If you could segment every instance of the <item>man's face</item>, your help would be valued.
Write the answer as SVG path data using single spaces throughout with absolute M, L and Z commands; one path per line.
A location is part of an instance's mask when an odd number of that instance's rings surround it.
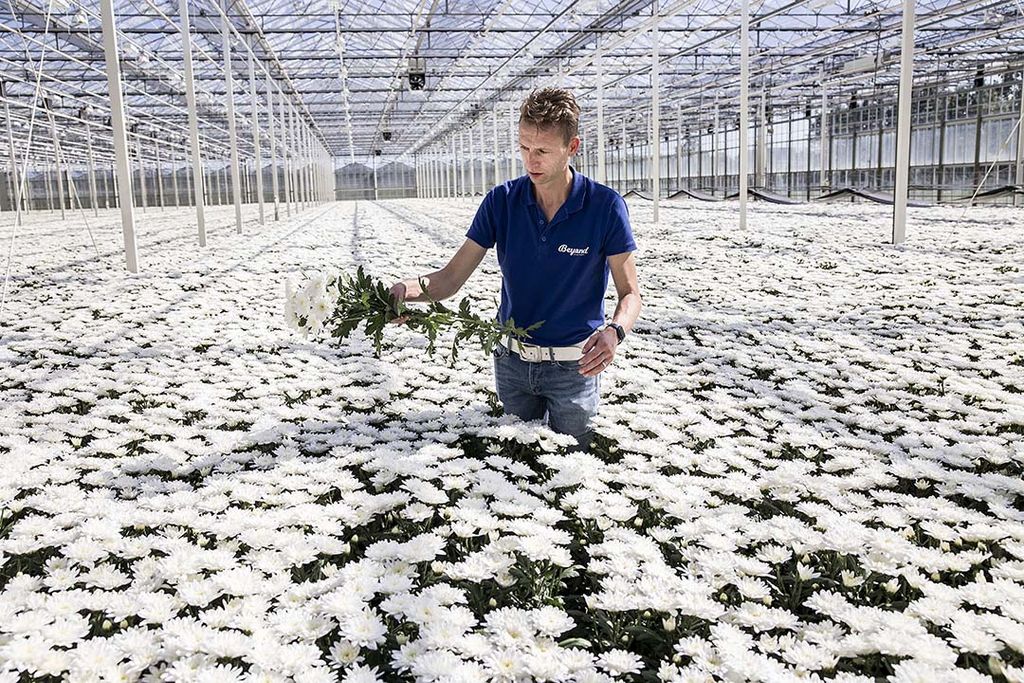
M 577 152 L 580 142 L 579 137 L 574 137 L 567 144 L 560 129 L 554 128 L 541 128 L 531 123 L 520 123 L 519 128 L 520 154 L 532 182 L 537 186 L 542 186 L 563 181 L 570 159 Z

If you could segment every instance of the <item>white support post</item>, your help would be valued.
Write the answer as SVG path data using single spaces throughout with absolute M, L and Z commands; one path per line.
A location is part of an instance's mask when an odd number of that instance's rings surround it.
M 516 168 L 516 161 L 519 156 L 519 148 L 516 142 L 518 128 L 516 119 L 514 106 L 510 105 L 509 110 L 509 127 L 508 125 L 509 136 L 508 178 L 513 179 L 517 177 Z
M 682 171 L 683 137 L 682 120 L 681 105 L 677 104 L 676 111 L 676 143 L 675 150 L 676 182 L 675 191 L 678 192 L 682 187 Z
M 147 190 L 145 176 L 145 170 L 141 136 L 136 132 L 136 154 L 138 162 L 139 182 L 141 202 L 143 213 L 145 213 L 148 206 Z
M 92 143 L 92 138 L 91 125 L 87 122 L 83 111 L 82 122 L 85 128 L 88 163 L 88 169 L 89 191 L 91 207 L 93 208 L 94 216 L 98 216 L 98 203 L 96 182 L 94 153 Z
M 652 63 L 651 80 L 652 100 L 651 121 L 652 175 L 653 222 L 658 225 L 659 219 L 661 164 L 660 113 L 660 79 L 659 56 L 659 33 L 657 21 L 651 26 L 652 52 Z M 654 0 L 652 7 L 652 11 L 656 16 L 658 12 L 658 0 Z
M 156 178 L 158 198 L 161 210 L 165 210 L 165 201 L 163 181 L 163 177 L 160 151 L 160 147 L 159 143 L 155 143 L 154 146 L 156 165 Z
M 622 151 L 621 158 L 621 182 L 622 186 L 620 190 L 620 194 L 624 194 L 629 189 L 627 186 L 628 170 L 627 149 L 628 151 L 627 139 L 627 129 L 626 116 L 621 116 L 622 128 L 622 138 L 620 147 Z
M 138 272 L 138 266 L 136 250 L 131 176 L 129 167 L 119 63 L 116 34 L 113 0 L 100 0 L 102 19 L 102 29 L 108 89 L 111 112 L 112 136 L 119 185 L 118 189 L 125 249 L 126 265 L 128 271 L 134 273 Z M 180 0 L 184 4 L 188 0 Z
M 755 141 L 755 187 L 763 188 L 766 187 L 766 171 L 767 167 L 766 158 L 767 131 L 766 112 L 766 101 L 765 92 L 762 88 L 758 109 L 757 135 Z
M 171 167 L 172 184 L 174 199 L 174 207 L 179 208 L 181 203 L 180 201 L 178 173 L 176 166 L 176 160 L 174 156 L 173 146 L 170 150 L 169 158 Z
M 294 136 L 293 138 L 294 146 L 295 163 L 293 169 L 295 175 L 294 184 L 295 197 L 297 212 L 305 211 L 306 205 L 304 191 L 304 180 L 303 175 L 304 167 L 303 136 L 302 138 L 303 127 L 299 117 L 298 110 L 292 106 L 291 112 Z
M 483 195 L 487 193 L 485 149 L 484 139 L 485 141 L 485 121 L 482 115 L 479 122 L 480 127 L 478 137 L 478 148 L 480 159 L 480 194 Z
M 53 211 L 54 209 L 53 189 L 52 178 L 52 169 L 51 171 L 49 160 L 46 160 L 42 173 L 44 174 L 45 185 L 46 207 L 47 211 Z
M 296 159 L 297 161 L 295 169 L 296 177 L 296 200 L 300 211 L 307 208 L 305 192 L 305 185 L 304 174 L 305 164 L 304 141 L 303 136 L 304 126 L 302 122 L 297 108 L 293 108 L 293 119 L 295 127 Z
M 458 171 L 455 164 L 458 157 L 456 150 L 455 133 L 452 136 L 452 163 L 449 165 L 452 169 L 452 190 L 451 197 L 459 197 L 459 186 L 458 182 L 459 178 Z M 462 136 L 460 132 L 460 140 Z
M 288 111 L 283 92 L 279 91 L 280 105 L 282 167 L 283 173 L 282 179 L 283 183 L 283 199 L 287 217 L 291 217 L 292 211 L 291 201 L 292 187 L 291 167 L 292 161 L 289 146 L 290 134 L 289 136 Z
M 604 78 L 602 41 L 599 37 L 595 58 L 595 63 L 597 75 L 597 167 L 597 181 L 602 184 L 607 184 L 606 163 L 605 157 L 606 151 L 605 147 L 606 143 L 604 125 Z
M 294 210 L 297 215 L 302 210 L 299 202 L 298 169 L 299 162 L 296 117 L 296 113 L 293 106 L 289 105 L 288 108 L 289 148 L 290 170 L 289 175 L 291 200 L 294 205 Z
M 232 192 L 235 211 L 235 218 L 236 232 L 242 234 L 241 192 L 241 180 L 234 103 L 231 33 L 226 13 L 228 9 L 226 1 L 223 7 L 224 13 L 221 17 L 223 35 L 222 40 L 225 75 L 227 119 L 229 136 Z
M 903 0 L 901 60 L 896 144 L 895 183 L 892 244 L 900 244 L 906 239 L 906 217 L 909 183 L 911 131 L 911 110 L 913 78 L 915 15 L 914 0 Z
M 500 184 L 500 152 L 498 144 L 498 113 L 496 108 L 492 113 L 493 143 L 492 147 L 494 160 L 493 167 L 494 174 L 492 188 Z
M 312 162 L 313 158 L 312 147 L 312 132 L 310 126 L 303 126 L 304 152 L 305 161 L 304 170 L 304 183 L 306 188 L 305 197 L 306 195 L 307 206 L 312 207 L 314 198 L 313 194 L 312 175 Z
M 823 192 L 827 185 L 828 181 L 827 174 L 830 152 L 828 142 L 828 123 L 829 119 L 828 108 L 828 98 L 827 87 L 824 77 L 824 70 L 822 70 L 821 77 L 821 110 L 820 133 L 820 178 L 819 185 Z
M 60 147 L 56 127 L 55 120 L 48 101 L 45 106 L 47 115 L 49 121 L 54 153 L 54 159 L 56 170 L 56 175 L 58 198 L 61 214 L 61 219 L 65 220 L 65 194 L 63 180 L 63 173 L 61 163 Z
M 469 163 L 471 181 L 470 189 L 467 196 L 475 196 L 477 193 L 477 183 L 473 179 L 475 172 L 479 170 L 479 165 L 476 159 L 478 148 L 474 146 L 474 142 L 478 137 L 478 131 L 475 131 L 477 125 L 474 123 L 469 126 L 467 130 L 467 155 Z M 480 177 L 481 185 L 483 179 Z
M 741 0 L 741 43 L 740 47 L 741 57 L 740 98 L 739 104 L 740 112 L 738 149 L 739 153 L 739 204 L 740 208 L 739 229 L 745 231 L 747 223 L 747 203 L 749 154 L 748 146 L 749 108 L 749 0 Z
M 13 137 L 12 124 L 9 108 L 6 96 L 6 88 L 4 80 L 0 80 L 0 97 L 3 101 L 4 110 L 7 132 L 9 152 L 9 159 L 14 187 L 12 194 L 12 198 L 15 212 L 15 226 L 20 227 L 22 223 L 21 209 L 22 205 L 22 183 L 20 179 L 20 174 L 17 162 L 15 146 Z
M 1017 125 L 1017 144 L 1016 159 L 1015 182 L 1018 190 L 1014 195 L 1014 206 L 1019 206 L 1021 202 L 1021 193 L 1024 192 L 1024 72 L 1022 72 L 1022 87 L 1018 88 L 1020 101 L 1019 110 L 1019 115 Z
M 111 208 L 110 199 L 111 195 L 108 183 L 108 174 L 105 168 L 101 171 L 101 177 L 103 186 L 104 202 L 104 208 L 107 209 Z
M 277 155 L 275 131 L 275 119 L 273 101 L 273 90 L 271 86 L 270 77 L 267 73 L 266 80 L 268 119 L 268 129 L 270 140 L 270 166 L 272 190 L 273 201 L 274 221 L 280 221 L 279 190 L 277 164 Z
M 376 153 L 374 151 L 371 156 L 372 162 L 372 168 L 373 190 L 374 201 L 379 201 L 379 190 L 377 168 L 378 165 Z
M 215 169 L 211 171 L 211 176 L 208 181 L 208 191 L 211 197 L 211 204 L 219 206 L 223 204 L 223 196 L 221 188 L 221 181 L 222 173 L 225 167 L 221 167 L 220 169 Z
M 189 122 L 189 147 L 186 153 L 186 170 L 188 163 L 188 155 L 191 155 L 192 168 L 191 173 L 193 185 L 193 199 L 196 213 L 199 247 L 206 247 L 205 210 L 205 203 L 203 189 L 203 174 L 201 154 L 199 142 L 198 124 L 189 22 L 188 0 L 179 0 L 179 13 L 181 24 L 182 47 L 184 66 L 184 79 Z

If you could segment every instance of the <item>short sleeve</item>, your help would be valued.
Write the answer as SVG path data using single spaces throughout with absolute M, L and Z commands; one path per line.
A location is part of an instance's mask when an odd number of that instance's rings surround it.
M 491 249 L 496 243 L 496 222 L 494 218 L 494 192 L 492 189 L 485 197 L 478 209 L 470 228 L 465 236 L 485 249 Z
M 622 197 L 616 194 L 609 208 L 610 215 L 604 239 L 604 252 L 606 256 L 610 256 L 633 251 L 637 248 L 631 228 L 627 206 Z

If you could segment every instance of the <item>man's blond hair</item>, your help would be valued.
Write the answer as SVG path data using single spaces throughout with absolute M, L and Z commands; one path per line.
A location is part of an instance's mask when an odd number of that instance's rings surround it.
M 549 129 L 553 128 L 561 132 L 567 145 L 578 133 L 580 109 L 572 93 L 566 89 L 552 88 L 544 88 L 532 92 L 520 107 L 520 124 L 527 123 L 535 125 L 542 129 Z

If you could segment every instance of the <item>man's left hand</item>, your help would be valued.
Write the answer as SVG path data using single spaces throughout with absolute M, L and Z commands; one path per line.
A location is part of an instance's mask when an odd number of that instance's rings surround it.
M 580 374 L 589 377 L 593 377 L 604 371 L 613 361 L 618 343 L 618 336 L 613 328 L 603 328 L 595 333 L 588 339 L 583 348 L 584 354 L 580 361 L 579 368 Z

